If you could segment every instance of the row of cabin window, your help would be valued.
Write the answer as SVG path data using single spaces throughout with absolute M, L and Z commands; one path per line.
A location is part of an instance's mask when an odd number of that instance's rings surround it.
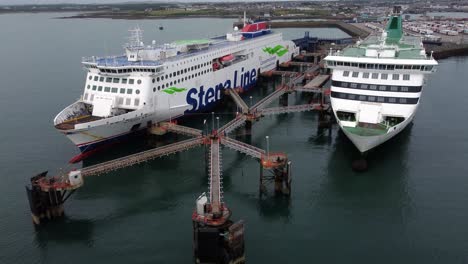
M 123 79 L 118 78 L 104 77 L 94 76 L 94 82 L 95 81 L 111 83 L 120 83 L 120 80 L 122 84 L 134 84 L 134 79 L 121 78 Z M 141 84 L 141 80 L 139 78 L 137 81 L 137 84 Z M 90 81 L 91 80 L 93 79 L 93 76 L 89 75 L 91 76 L 88 77 Z
M 154 69 L 138 68 L 120 69 L 117 70 L 113 69 L 105 69 L 99 68 L 100 72 L 107 73 L 122 73 L 139 72 L 150 72 L 154 73 L 157 71 Z
M 119 92 L 119 88 L 113 87 L 106 87 L 93 85 L 92 88 L 93 91 L 102 91 L 106 92 L 117 93 Z M 130 89 L 120 88 L 120 94 L 131 94 L 133 93 L 133 89 Z M 135 89 L 135 93 L 138 94 L 141 92 L 137 89 L 136 91 Z M 89 85 L 87 85 L 87 89 L 89 89 L 92 87 Z
M 363 72 L 362 74 L 362 78 L 366 79 L 370 79 L 368 78 L 371 77 L 371 79 L 378 79 L 379 77 L 379 73 L 373 73 L 370 75 L 371 73 L 367 72 Z M 410 74 L 401 74 L 403 75 L 402 79 L 406 81 L 409 81 L 410 79 Z M 388 79 L 388 74 L 386 73 L 381 73 L 380 76 L 381 79 L 386 80 Z M 400 78 L 400 74 L 392 74 L 392 80 L 399 80 Z M 351 76 L 355 78 L 359 77 L 360 72 L 352 72 L 352 74 Z M 343 75 L 344 77 L 348 77 L 350 74 L 350 72 L 348 71 L 343 71 Z
M 139 68 L 119 69 L 118 70 L 112 69 L 103 69 L 99 68 L 100 72 L 107 73 L 121 73 L 140 72 L 150 72 L 155 73 L 156 71 L 155 69 Z M 212 62 L 205 62 L 207 63 L 200 64 L 195 66 L 195 69 L 199 69 L 200 67 L 209 65 Z M 176 71 L 178 72 L 174 72 L 174 76 L 175 76 L 179 75 L 181 71 Z M 193 67 L 192 65 L 191 70 L 194 70 L 194 66 Z M 187 69 L 184 69 L 185 73 L 187 72 Z M 166 74 L 166 78 L 168 77 Z
M 211 64 L 213 62 L 206 62 L 201 64 L 200 64 L 187 68 L 167 74 L 164 76 L 157 77 L 155 81 L 155 79 L 153 79 L 153 84 L 156 80 L 157 82 L 165 80 L 166 79 L 178 76 L 178 75 L 185 74 L 185 73 L 199 69 L 202 67 L 205 67 Z
M 194 78 L 200 76 L 209 72 L 213 70 L 212 69 L 208 69 L 191 75 L 186 76 L 183 78 L 181 78 L 172 82 L 168 83 L 158 86 L 157 90 L 158 90 L 170 87 L 170 86 L 178 84 L 184 81 L 191 80 L 189 79 Z M 156 91 L 156 88 L 153 88 L 153 91 Z
M 332 86 L 342 88 L 361 89 L 365 90 L 369 89 L 369 90 L 397 92 L 420 92 L 422 88 L 421 86 L 395 86 L 370 84 L 358 83 L 353 83 L 336 81 L 332 81 Z
M 433 65 L 395 65 L 379 64 L 357 63 L 346 62 L 334 61 L 327 61 L 327 65 L 330 66 L 336 66 L 357 67 L 363 69 L 389 70 L 411 70 L 430 71 L 433 69 Z
M 122 105 L 124 104 L 124 98 L 122 97 L 118 97 L 117 102 L 117 104 Z M 125 105 L 130 106 L 131 104 L 131 98 L 125 98 Z M 134 101 L 134 106 L 138 106 L 140 101 L 140 99 L 139 98 L 135 98 Z M 92 102 L 94 99 L 94 94 L 91 94 L 90 97 L 89 101 Z M 85 101 L 89 100 L 88 99 L 88 93 L 85 93 L 84 98 Z
M 397 104 L 417 104 L 419 99 L 420 98 L 415 98 L 385 97 L 381 96 L 365 95 L 352 94 L 337 92 L 332 92 L 331 95 L 332 98 L 337 98 L 341 99 L 354 100 L 372 102 L 388 103 Z

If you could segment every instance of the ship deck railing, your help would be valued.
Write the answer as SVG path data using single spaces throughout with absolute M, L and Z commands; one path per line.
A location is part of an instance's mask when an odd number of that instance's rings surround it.
M 196 55 L 198 55 L 222 48 L 227 47 L 234 47 L 248 43 L 254 40 L 258 40 L 260 38 L 274 36 L 282 33 L 273 33 L 263 36 L 259 37 L 250 39 L 246 39 L 241 41 L 228 41 L 224 35 L 224 40 L 217 38 L 213 38 L 214 40 L 218 40 L 218 42 L 214 43 L 206 48 L 185 53 L 181 53 L 175 56 L 174 56 L 159 60 L 150 60 L 128 61 L 126 54 L 114 56 L 99 57 L 95 56 L 82 58 L 82 63 L 87 64 L 95 64 L 101 67 L 117 67 L 140 66 L 147 66 L 154 67 L 159 66 L 165 63 L 178 60 Z
M 74 129 L 75 125 L 78 124 L 86 123 L 99 120 L 103 118 L 104 117 L 93 116 L 88 114 L 84 114 L 86 115 L 77 116 L 67 119 L 64 121 L 54 126 L 58 129 L 63 130 L 67 130 Z

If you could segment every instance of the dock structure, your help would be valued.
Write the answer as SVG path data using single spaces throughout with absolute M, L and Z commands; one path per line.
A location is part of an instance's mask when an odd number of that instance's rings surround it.
M 303 52 L 297 56 L 296 57 L 295 59 L 300 60 L 309 61 L 312 63 L 318 64 L 320 62 L 322 58 L 326 56 L 326 52 L 324 51 L 320 52 Z
M 305 85 L 303 86 L 295 86 L 294 89 L 295 91 L 317 93 L 323 92 L 322 91 L 326 93 L 329 90 L 322 88 L 324 84 L 324 83 L 328 81 L 330 77 L 330 75 L 319 75 Z
M 176 124 L 175 122 L 162 122 L 150 128 L 152 132 L 157 134 L 172 133 L 188 136 L 188 139 L 80 169 L 62 175 L 50 176 L 45 172 L 31 178 L 30 186 L 26 186 L 33 222 L 39 226 L 43 220 L 49 220 L 64 215 L 63 205 L 70 195 L 83 185 L 85 178 L 98 175 L 142 163 L 154 159 L 201 146 L 209 147 L 207 158 L 208 194 L 204 193 L 196 201 L 196 207 L 192 215 L 193 228 L 194 258 L 195 263 L 245 263 L 244 244 L 244 221 L 231 222 L 231 212 L 223 198 L 223 187 L 221 146 L 244 154 L 258 160 L 260 167 L 259 186 L 260 194 L 265 192 L 267 183 L 274 182 L 274 191 L 279 194 L 290 195 L 291 191 L 291 162 L 285 153 L 268 151 L 235 139 L 228 135 L 242 126 L 251 129 L 252 123 L 267 115 L 280 114 L 307 111 L 327 111 L 331 107 L 323 101 L 324 90 L 323 84 L 329 79 L 329 75 L 317 75 L 318 66 L 307 63 L 295 63 L 286 66 L 299 66 L 306 69 L 299 72 L 286 72 L 276 71 L 265 73 L 265 77 L 277 75 L 282 77 L 282 82 L 267 96 L 249 107 L 240 96 L 234 88 L 226 91 L 240 110 L 232 120 L 222 126 L 212 130 L 211 133 L 197 129 Z M 293 92 L 301 92 L 322 93 L 322 101 L 299 105 L 287 105 L 287 95 Z M 308 75 L 316 77 L 303 86 L 302 84 Z M 281 106 L 269 107 L 278 98 Z

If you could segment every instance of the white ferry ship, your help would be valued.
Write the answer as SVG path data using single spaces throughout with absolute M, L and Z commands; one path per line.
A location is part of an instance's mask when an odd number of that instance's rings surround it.
M 82 154 L 93 152 L 103 146 L 116 141 L 132 133 L 146 128 L 158 122 L 181 116 L 187 113 L 209 110 L 224 94 L 223 89 L 240 88 L 247 90 L 254 86 L 260 73 L 274 69 L 278 64 L 289 61 L 300 52 L 292 41 L 283 40 L 281 33 L 273 33 L 265 22 L 252 22 L 244 25 L 241 31 L 235 28 L 233 32 L 216 38 L 206 39 L 176 41 L 168 44 L 157 45 L 155 40 L 149 46 L 143 43 L 141 29 L 131 30 L 130 43 L 126 45 L 124 55 L 119 56 L 83 58 L 82 64 L 87 72 L 86 81 L 81 99 L 67 107 L 54 118 L 54 126 L 64 134 L 81 150 Z
M 341 129 L 359 150 L 363 153 L 385 142 L 403 130 L 413 119 L 420 102 L 425 77 L 434 71 L 437 63 L 431 56 L 427 56 L 420 37 L 405 36 L 402 27 L 401 8 L 395 7 L 386 27 L 381 36 L 372 35 L 363 41 L 359 41 L 354 45 L 339 51 L 330 51 L 330 55 L 325 58 L 327 67 L 332 69 L 331 102 L 334 114 Z

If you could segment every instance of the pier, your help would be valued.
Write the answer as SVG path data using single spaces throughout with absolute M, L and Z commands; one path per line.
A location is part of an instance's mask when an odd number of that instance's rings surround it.
M 223 197 L 222 156 L 222 147 L 242 153 L 258 161 L 260 170 L 259 175 L 259 194 L 267 193 L 267 185 L 273 182 L 275 194 L 290 196 L 292 177 L 291 170 L 292 164 L 286 153 L 265 150 L 233 138 L 229 134 L 243 126 L 250 131 L 253 123 L 259 121 L 263 116 L 308 111 L 318 111 L 322 114 L 331 111 L 326 99 L 329 93 L 323 86 L 331 76 L 320 74 L 320 67 L 316 63 L 302 62 L 291 62 L 280 66 L 287 67 L 286 71 L 278 70 L 262 73 L 263 78 L 280 77 L 281 81 L 270 94 L 249 107 L 238 93 L 236 88 L 225 90 L 225 94 L 236 104 L 238 111 L 234 118 L 220 127 L 215 127 L 209 132 L 181 125 L 174 122 L 161 122 L 149 128 L 150 133 L 161 135 L 167 133 L 183 135 L 190 138 L 181 141 L 137 153 L 73 171 L 61 175 L 49 176 L 44 172 L 31 178 L 30 185 L 26 187 L 33 223 L 39 225 L 48 220 L 60 217 L 64 214 L 64 204 L 71 195 L 84 184 L 86 178 L 103 174 L 197 147 L 206 147 L 207 151 L 206 160 L 208 184 L 208 190 L 197 198 L 195 209 L 192 214 L 194 263 L 245 263 L 244 230 L 244 222 L 240 220 L 234 223 L 231 219 L 231 211 Z M 312 93 L 314 99 L 307 104 L 295 105 L 288 105 L 288 93 Z M 279 106 L 269 106 L 274 102 L 279 99 Z M 212 113 L 213 125 L 215 113 Z M 291 68 L 300 69 L 297 72 Z

